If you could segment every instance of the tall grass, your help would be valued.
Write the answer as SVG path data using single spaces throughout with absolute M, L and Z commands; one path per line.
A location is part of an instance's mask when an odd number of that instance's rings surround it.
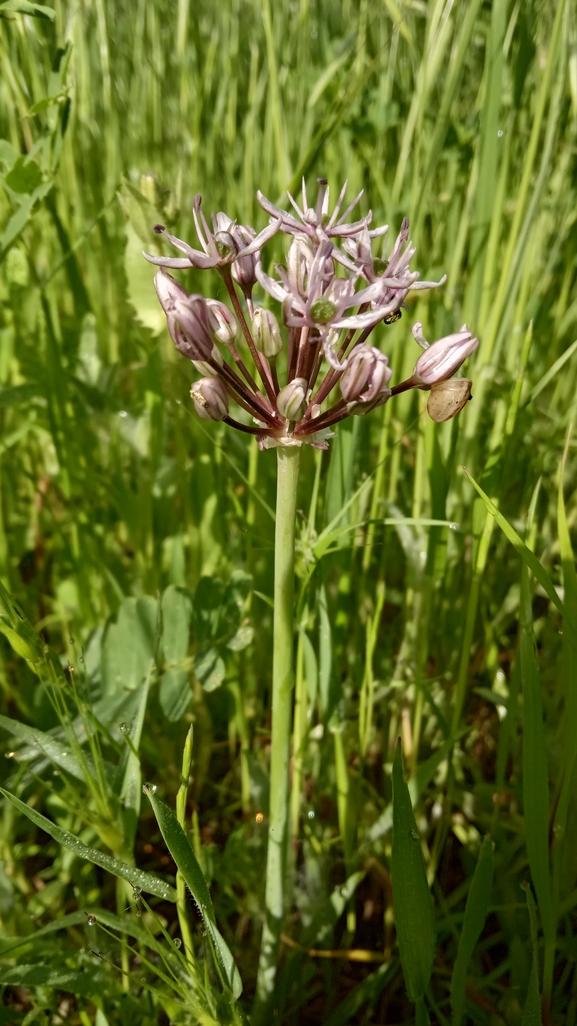
M 575 678 L 574 445 L 577 316 L 576 257 L 577 28 L 574 4 L 467 0 L 396 3 L 231 0 L 230 4 L 56 0 L 54 21 L 1 9 L 0 166 L 5 184 L 0 194 L 0 578 L 5 588 L 0 678 L 7 752 L 5 788 L 87 847 L 159 879 L 174 872 L 149 805 L 140 809 L 140 781 L 148 777 L 174 806 L 187 730 L 194 721 L 191 781 L 177 811 L 211 891 L 222 942 L 237 960 L 245 986 L 240 1008 L 250 1009 L 260 932 L 267 809 L 274 483 L 274 457 L 219 425 L 202 426 L 188 408 L 189 371 L 171 350 L 142 251 L 157 221 L 192 236 L 191 198 L 202 191 L 205 205 L 263 228 L 256 189 L 274 199 L 323 173 L 337 191 L 344 178 L 395 234 L 407 213 L 422 277 L 449 279 L 375 336 L 401 381 L 414 365 L 409 325 L 420 319 L 426 337 L 440 337 L 466 321 L 482 343 L 469 368 L 474 399 L 459 418 L 439 427 L 424 419 L 421 397 L 408 392 L 373 415 L 341 426 L 328 454 L 303 453 L 298 511 L 296 710 L 293 724 L 292 879 L 275 1013 L 285 1023 L 413 1022 L 395 938 L 395 860 L 391 850 L 393 756 L 399 735 L 436 921 L 436 955 L 426 992 L 417 991 L 419 1021 L 494 1023 L 575 1022 Z M 0 980 L 9 1022 L 150 1023 L 228 1019 L 200 918 L 175 962 L 167 947 L 184 915 L 182 880 L 175 905 L 152 890 L 151 906 L 60 845 L 6 801 L 0 843 Z M 17 642 L 23 622 L 10 594 L 39 632 Z M 207 279 L 191 271 L 186 287 L 204 292 Z M 151 687 L 146 714 L 139 681 L 148 673 Z M 488 834 L 494 846 L 492 886 L 487 869 Z M 27 175 L 15 165 L 19 154 L 30 154 Z M 97 942 L 82 910 L 96 916 Z M 192 1005 L 182 980 L 194 979 Z M 88 954 L 94 943 L 108 964 Z

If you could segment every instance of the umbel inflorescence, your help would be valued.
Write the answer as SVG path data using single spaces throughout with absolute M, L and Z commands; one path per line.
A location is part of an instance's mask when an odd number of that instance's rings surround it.
M 320 178 L 316 208 L 309 207 L 303 181 L 301 209 L 289 194 L 294 213 L 279 209 L 258 192 L 258 202 L 270 218 L 268 227 L 258 234 L 253 228 L 237 224 L 222 212 L 212 216 L 212 231 L 203 215 L 200 196 L 195 197 L 193 215 L 202 250 L 195 250 L 158 224 L 153 230 L 166 238 L 184 255 L 177 257 L 143 255 L 160 268 L 155 277 L 157 295 L 167 317 L 168 330 L 178 350 L 191 360 L 203 377 L 190 389 L 195 408 L 200 417 L 224 422 L 257 436 L 261 448 L 308 444 L 327 449 L 333 426 L 348 416 L 364 414 L 388 401 L 394 394 L 414 388 L 431 390 L 427 409 L 434 420 L 443 421 L 460 412 L 470 395 L 471 382 L 465 379 L 450 380 L 478 344 L 466 327 L 429 345 L 423 337 L 420 323 L 413 325 L 413 338 L 423 349 L 410 378 L 389 388 L 392 372 L 387 356 L 367 341 L 378 322 L 389 324 L 400 318 L 408 292 L 436 287 L 444 282 L 421 281 L 409 265 L 415 252 L 409 238 L 409 225 L 406 219 L 388 257 L 386 253 L 387 226 L 371 229 L 372 211 L 353 223 L 346 221 L 362 196 L 361 192 L 341 215 L 346 183 L 331 214 L 327 180 Z M 190 293 L 164 269 L 217 269 L 226 287 L 231 305 Z M 285 266 L 276 265 L 274 278 L 263 267 L 263 247 L 278 231 L 291 237 Z M 255 303 L 254 292 L 257 286 L 280 305 L 280 316 Z M 250 423 L 242 423 L 228 415 L 231 398 L 250 416 Z M 255 367 L 248 367 L 237 343 L 243 337 Z M 383 255 L 373 255 L 373 244 L 384 238 Z

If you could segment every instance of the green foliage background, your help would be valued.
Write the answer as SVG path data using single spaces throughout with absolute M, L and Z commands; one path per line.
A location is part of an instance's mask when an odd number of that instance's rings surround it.
M 140 751 L 144 771 L 174 804 L 186 727 L 195 723 L 193 781 L 189 797 L 197 858 L 210 882 L 218 921 L 251 995 L 259 928 L 265 835 L 253 818 L 266 807 L 275 458 L 224 426 L 195 421 L 188 396 L 194 369 L 173 352 L 141 250 L 155 245 L 151 227 L 158 220 L 193 242 L 192 198 L 262 229 L 257 187 L 274 201 L 325 174 L 335 197 L 344 179 L 394 235 L 408 214 L 422 278 L 449 277 L 445 287 L 422 296 L 399 321 L 374 333 L 401 381 L 416 358 L 409 325 L 420 319 L 432 339 L 468 324 L 482 342 L 465 371 L 474 380 L 473 401 L 459 418 L 439 427 L 424 418 L 425 396 L 406 393 L 372 415 L 341 426 L 329 454 L 305 453 L 300 496 L 297 700 L 293 770 L 294 887 L 277 1008 L 282 1023 L 412 1022 L 395 944 L 391 892 L 391 775 L 396 736 L 403 734 L 406 768 L 437 918 L 437 951 L 427 1006 L 442 1024 L 464 1007 L 465 971 L 450 985 L 458 938 L 472 952 L 465 1012 L 477 1023 L 536 1021 L 575 1022 L 575 729 L 574 575 L 575 445 L 569 436 L 562 479 L 561 460 L 577 397 L 577 21 L 574 3 L 473 1 L 232 0 L 219 5 L 199 0 L 57 0 L 55 8 L 0 2 L 0 580 L 63 663 L 1 640 L 2 714 L 54 738 L 90 697 L 102 728 L 98 759 L 124 765 L 124 792 L 104 777 L 87 789 L 49 750 L 4 723 L 17 763 L 4 763 L 7 786 L 85 842 L 161 875 L 172 871 L 151 813 L 126 797 L 141 770 L 127 768 L 119 723 L 145 714 L 135 697 L 154 658 Z M 72 993 L 66 1014 L 73 1023 L 202 1021 L 180 992 L 149 995 L 82 951 L 81 914 L 53 941 L 38 940 L 27 961 L 49 967 L 44 979 L 15 971 L 27 960 L 0 938 L 6 1022 L 32 1022 Z M 13 940 L 80 908 L 115 908 L 109 879 L 39 834 L 6 803 L 0 881 L 2 936 Z M 476 886 L 476 911 L 464 912 L 482 836 L 495 842 L 492 900 Z M 537 556 L 544 578 L 528 572 L 494 515 L 498 509 Z M 192 271 L 183 280 L 189 290 L 219 296 L 217 277 Z M 522 880 L 531 880 L 541 919 L 532 939 Z M 319 948 L 373 953 L 363 960 L 309 956 Z M 63 977 L 78 958 L 87 960 L 93 984 Z M 18 634 L 20 617 L 6 598 L 3 623 Z M 166 902 L 157 907 L 172 937 L 178 924 Z M 463 472 L 463 464 L 493 502 L 492 513 Z M 68 665 L 80 681 L 74 701 Z

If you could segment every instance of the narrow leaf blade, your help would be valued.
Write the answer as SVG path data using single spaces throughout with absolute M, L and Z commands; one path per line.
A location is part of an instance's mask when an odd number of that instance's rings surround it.
M 414 1002 L 425 995 L 431 975 L 436 946 L 436 936 L 434 917 L 420 841 L 408 787 L 404 776 L 401 744 L 399 738 L 393 764 L 393 815 L 392 880 L 397 936 L 402 966 L 409 998 Z
M 176 893 L 175 889 L 154 875 L 140 870 L 121 861 L 86 845 L 72 834 L 57 826 L 41 814 L 1 787 L 0 792 L 22 813 L 28 817 L 32 822 L 60 844 L 77 855 L 126 880 L 135 887 L 139 887 L 143 891 L 172 902 L 176 902 Z
M 224 986 L 231 992 L 234 1001 L 242 994 L 242 982 L 231 952 L 217 927 L 213 904 L 204 876 L 184 831 L 169 806 L 156 796 L 152 788 L 145 786 L 145 792 L 150 800 L 164 840 L 198 907 L 214 949 L 216 964 Z

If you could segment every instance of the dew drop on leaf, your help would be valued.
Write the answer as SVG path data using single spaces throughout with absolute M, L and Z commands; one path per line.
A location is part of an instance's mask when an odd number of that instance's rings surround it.
M 125 722 L 124 722 L 120 724 L 119 729 L 122 734 L 125 735 L 129 734 L 130 730 L 130 729 L 129 725 Z
M 91 914 L 87 914 L 87 919 L 86 921 L 88 926 L 90 927 L 95 925 L 97 921 L 95 916 Z
M 180 938 L 175 938 L 174 941 L 174 945 L 176 948 L 180 948 L 182 944 L 182 942 Z
M 146 794 L 155 794 L 157 791 L 157 785 L 146 781 L 143 785 L 143 792 Z
M 409 835 L 410 839 L 416 842 L 420 841 L 419 835 L 416 830 L 412 829 L 409 831 Z

